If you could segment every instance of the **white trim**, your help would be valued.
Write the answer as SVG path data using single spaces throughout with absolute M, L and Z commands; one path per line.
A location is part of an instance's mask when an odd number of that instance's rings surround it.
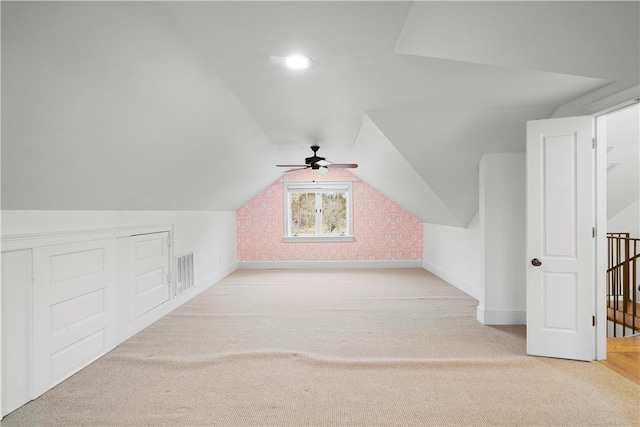
M 74 230 L 58 232 L 52 232 L 21 234 L 2 236 L 0 239 L 2 252 L 34 248 L 38 247 L 100 239 L 126 237 L 136 234 L 147 234 L 161 232 L 168 232 L 173 236 L 173 224 L 160 224 L 158 225 L 147 225 L 107 228 L 82 230 Z
M 352 261 L 238 261 L 238 269 L 330 269 L 353 268 L 422 268 L 422 260 L 354 260 Z
M 602 115 L 621 108 L 640 102 L 640 85 L 636 85 L 627 89 L 592 103 L 585 106 L 583 110 L 583 114 L 588 115 Z
M 302 181 L 286 181 L 285 185 L 287 192 L 326 191 L 348 191 L 352 186 L 352 181 L 316 181 L 312 182 Z
M 640 85 L 635 85 L 622 91 L 584 106 L 583 113 L 594 117 L 595 127 L 594 135 L 596 140 L 595 173 L 596 177 L 595 188 L 595 224 L 597 232 L 595 242 L 595 306 L 593 310 L 596 317 L 596 337 L 595 360 L 606 360 L 607 351 L 606 274 L 606 259 L 607 255 L 606 240 L 606 205 L 607 187 L 606 180 L 607 176 L 606 169 L 606 114 L 622 109 L 640 102 Z
M 352 242 L 355 240 L 353 236 L 327 236 L 321 235 L 319 236 L 306 235 L 297 237 L 289 236 L 285 236 L 282 242 L 287 243 L 324 242 Z
M 308 182 L 292 181 L 283 183 L 284 213 L 283 211 L 284 221 L 283 242 L 317 242 L 338 240 L 353 241 L 353 181 L 332 181 Z M 341 236 L 320 234 L 322 231 L 322 199 L 316 197 L 315 229 L 317 234 L 313 235 L 305 235 L 295 236 L 291 234 L 291 217 L 290 219 L 291 206 L 290 193 L 303 192 L 315 192 L 316 193 L 333 192 L 337 191 L 346 193 L 347 202 L 346 203 L 347 210 L 346 229 L 347 236 Z
M 477 309 L 477 320 L 485 325 L 526 325 L 526 310 L 486 310 L 478 306 Z
M 608 250 L 606 237 L 607 225 L 607 155 L 606 150 L 607 122 L 606 115 L 595 117 L 596 152 L 595 157 L 595 226 L 597 231 L 595 242 L 595 301 L 594 314 L 596 318 L 596 343 L 595 360 L 604 360 L 607 356 L 607 311 L 607 301 L 606 278 Z
M 479 290 L 477 285 L 455 276 L 440 268 L 426 261 L 423 261 L 422 266 L 424 269 L 428 271 L 452 285 L 473 298 L 477 300 L 479 299 L 477 293 Z

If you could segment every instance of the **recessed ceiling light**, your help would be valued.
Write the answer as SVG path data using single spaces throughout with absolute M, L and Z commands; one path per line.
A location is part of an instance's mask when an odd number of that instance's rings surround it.
M 312 63 L 312 59 L 310 57 L 302 55 L 291 55 L 285 58 L 285 65 L 291 69 L 300 70 L 305 69 L 310 67 Z

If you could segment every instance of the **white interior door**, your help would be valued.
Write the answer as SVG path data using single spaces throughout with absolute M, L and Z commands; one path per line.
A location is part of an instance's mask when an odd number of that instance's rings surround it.
M 115 262 L 115 240 L 99 240 L 87 242 L 58 245 L 33 249 L 33 336 L 34 382 L 36 396 L 41 394 L 112 349 L 115 345 L 115 317 L 114 294 Z
M 129 320 L 133 320 L 169 300 L 170 293 L 168 232 L 131 236 L 130 268 L 131 274 L 131 308 Z
M 596 340 L 595 315 L 595 204 L 595 180 L 593 140 L 593 118 L 589 116 L 531 121 L 527 123 L 527 351 L 531 355 L 594 361 Z

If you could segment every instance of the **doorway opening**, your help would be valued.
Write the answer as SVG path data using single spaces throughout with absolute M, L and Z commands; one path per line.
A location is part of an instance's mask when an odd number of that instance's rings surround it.
M 606 144 L 606 195 L 607 267 L 606 287 L 607 291 L 607 337 L 629 336 L 640 332 L 640 257 L 640 104 L 636 104 L 612 111 L 598 118 L 597 127 L 603 128 Z
M 606 268 L 606 301 L 598 299 L 599 305 L 602 301 L 606 306 L 606 360 L 600 360 L 604 365 L 635 382 L 640 384 L 640 374 L 637 370 L 637 364 L 640 360 L 640 277 L 640 104 L 636 103 L 616 109 L 596 117 L 598 140 L 605 144 L 599 152 L 598 171 L 607 178 L 599 180 L 599 189 L 604 190 L 606 195 L 606 203 L 601 203 L 596 210 L 605 218 L 599 225 L 606 224 L 606 253 Z M 601 183 L 606 180 L 606 186 Z

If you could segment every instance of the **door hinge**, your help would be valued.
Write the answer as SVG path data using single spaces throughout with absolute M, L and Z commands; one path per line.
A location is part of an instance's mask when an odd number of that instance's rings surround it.
M 172 240 L 170 236 L 168 237 L 167 238 L 167 246 L 170 247 L 171 247 L 172 243 Z
M 596 316 L 594 315 L 592 315 L 592 326 L 594 326 L 595 328 L 596 324 Z
M 597 144 L 596 143 L 596 138 L 592 138 L 592 149 L 595 149 Z
M 171 281 L 171 273 L 170 270 L 167 274 L 167 283 L 169 283 L 170 285 Z
M 594 227 L 592 227 L 592 237 L 595 238 L 597 233 L 596 228 Z

